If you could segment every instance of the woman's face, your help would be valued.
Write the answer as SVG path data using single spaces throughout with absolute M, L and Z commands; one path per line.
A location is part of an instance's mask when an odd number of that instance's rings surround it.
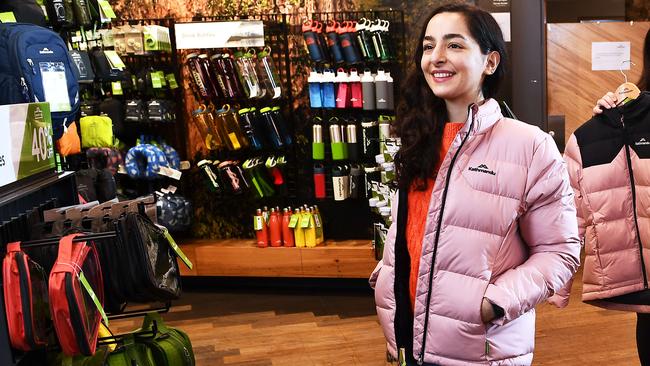
M 463 15 L 459 13 L 441 13 L 434 16 L 428 23 L 423 41 L 423 52 L 421 62 L 421 68 L 427 83 L 435 95 L 447 102 L 462 102 L 468 105 L 479 100 L 480 91 L 484 76 L 493 73 L 496 68 L 489 60 L 488 56 L 482 53 L 479 45 L 470 33 Z

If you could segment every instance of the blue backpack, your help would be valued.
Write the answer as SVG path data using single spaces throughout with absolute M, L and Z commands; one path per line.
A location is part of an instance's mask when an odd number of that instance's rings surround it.
M 0 104 L 12 104 L 34 102 L 50 102 L 50 106 L 53 126 L 54 138 L 58 139 L 63 133 L 63 124 L 75 119 L 80 106 L 79 87 L 77 77 L 73 70 L 73 62 L 69 55 L 66 45 L 59 35 L 45 28 L 34 25 L 21 23 L 1 23 L 0 28 Z M 46 77 L 49 85 L 47 99 L 43 81 L 45 73 L 49 74 Z M 61 82 L 65 75 L 66 86 Z

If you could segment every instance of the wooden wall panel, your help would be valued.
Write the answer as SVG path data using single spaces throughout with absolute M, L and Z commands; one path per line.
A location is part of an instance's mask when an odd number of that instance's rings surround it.
M 641 75 L 643 42 L 646 33 L 650 27 L 650 22 L 621 22 L 619 23 L 586 23 L 548 24 L 547 31 L 548 115 L 565 115 L 567 140 L 575 129 L 591 117 L 593 107 L 598 99 L 608 91 L 614 91 L 624 80 L 623 75 L 618 71 L 591 71 L 591 42 L 604 42 L 627 41 L 631 42 L 631 59 L 636 65 L 626 72 L 629 80 L 636 83 Z

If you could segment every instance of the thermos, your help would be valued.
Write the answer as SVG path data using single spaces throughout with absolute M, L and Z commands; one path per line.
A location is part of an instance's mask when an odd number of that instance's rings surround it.
M 329 54 L 329 49 L 327 43 L 326 37 L 324 33 L 324 24 L 317 20 L 312 20 L 312 32 L 316 33 L 316 38 L 323 56 L 323 61 L 328 63 L 331 58 Z
M 282 219 L 279 212 L 272 208 L 269 219 L 269 229 L 270 245 L 273 247 L 282 247 Z
M 310 106 L 312 108 L 323 108 L 323 101 L 322 97 L 323 97 L 322 85 L 321 83 L 323 75 L 317 72 L 312 70 L 308 79 L 309 90 Z
M 334 198 L 335 201 L 341 201 L 345 200 L 349 197 L 350 193 L 349 188 L 349 177 L 348 172 L 345 166 L 336 166 L 332 168 L 332 179 Z
M 349 95 L 350 97 L 348 105 L 353 108 L 363 108 L 363 95 L 362 88 L 361 79 L 356 69 L 352 68 L 350 72 L 348 80 L 349 86 Z
M 336 95 L 334 83 L 335 77 L 333 70 L 329 69 L 326 69 L 321 80 L 323 108 L 327 108 L 329 109 L 336 108 Z
M 336 108 L 341 109 L 347 108 L 350 100 L 350 96 L 349 79 L 348 75 L 342 67 L 337 70 L 335 81 L 336 85 Z
M 344 134 L 345 128 L 341 129 L 341 127 L 338 123 L 338 118 L 333 116 L 330 120 L 329 132 L 332 160 L 343 160 L 347 158 L 347 148 L 345 143 Z
M 326 28 L 326 34 L 328 47 L 331 55 L 335 63 L 341 63 L 345 61 L 338 37 L 337 30 L 340 26 L 338 22 L 332 19 L 328 21 Z
M 361 81 L 363 104 L 363 110 L 376 110 L 376 101 L 375 90 L 374 77 L 372 74 L 370 69 L 365 69 L 360 81 Z
M 376 105 L 376 109 L 381 110 L 388 110 L 388 79 L 384 70 L 383 69 L 379 69 L 375 78 L 375 91 Z
M 346 127 L 346 134 L 347 150 L 348 154 L 347 159 L 354 161 L 359 161 L 359 147 L 357 141 L 358 141 L 357 132 L 357 127 L 354 121 L 350 121 Z
M 322 164 L 315 164 L 314 167 L 314 171 L 313 175 L 314 179 L 314 196 L 318 199 L 322 199 L 326 198 L 326 182 L 325 169 Z
M 322 51 L 318 40 L 318 36 L 312 29 L 312 20 L 306 20 L 302 25 L 302 30 L 304 39 L 311 59 L 315 62 L 324 62 L 324 56 Z
M 282 242 L 285 247 L 294 247 L 295 245 L 294 238 L 294 234 L 289 225 L 291 218 L 292 213 L 290 208 L 284 208 L 282 215 L 282 224 L 281 222 L 282 229 Z
M 366 199 L 366 190 L 364 176 L 365 173 L 363 168 L 357 164 L 351 166 L 350 173 L 350 198 L 355 199 Z
M 256 213 L 254 217 L 254 230 L 256 231 L 257 243 L 257 247 L 264 248 L 268 247 L 270 239 L 269 236 L 269 231 L 261 209 L 257 209 Z
M 365 160 L 373 160 L 375 155 L 379 154 L 379 121 L 367 121 L 361 123 L 362 133 L 362 153 Z
M 312 156 L 313 160 L 325 160 L 325 148 L 323 138 L 323 134 L 322 119 L 319 117 L 314 118 L 314 123 L 312 127 Z

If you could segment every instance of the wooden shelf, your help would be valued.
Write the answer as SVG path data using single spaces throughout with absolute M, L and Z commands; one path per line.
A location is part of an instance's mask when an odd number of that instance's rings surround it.
M 220 240 L 198 239 L 186 241 L 181 244 L 182 249 L 194 265 L 192 271 L 180 263 L 182 276 L 225 276 L 248 277 L 303 277 L 326 278 L 368 278 L 377 263 L 370 241 L 366 240 L 328 241 L 314 248 L 293 248 L 278 247 L 258 248 L 253 239 L 230 239 Z

